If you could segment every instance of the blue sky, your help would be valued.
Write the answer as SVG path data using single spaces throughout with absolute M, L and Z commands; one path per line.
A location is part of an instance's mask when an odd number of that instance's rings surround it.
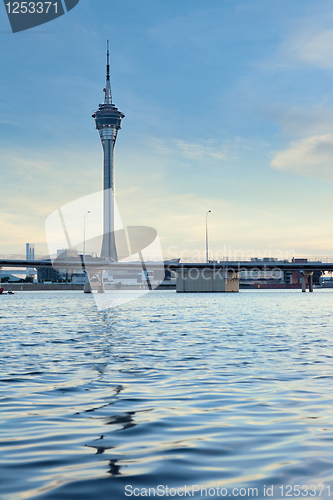
M 188 0 L 142 1 L 80 0 L 78 6 L 65 15 L 45 25 L 12 35 L 4 6 L 1 15 L 0 38 L 1 89 L 0 196 L 1 224 L 0 254 L 23 250 L 26 241 L 35 242 L 41 254 L 46 252 L 44 224 L 47 215 L 64 204 L 102 188 L 102 147 L 91 115 L 103 98 L 106 38 L 110 40 L 113 101 L 125 115 L 115 149 L 115 176 L 117 200 L 124 223 L 150 225 L 158 230 L 165 256 L 177 254 L 189 257 L 204 251 L 205 214 L 210 208 L 209 222 L 211 249 L 216 253 L 243 251 L 245 255 L 281 254 L 292 251 L 299 255 L 333 255 L 333 229 L 331 220 L 333 211 L 333 9 L 331 1 L 283 0 Z

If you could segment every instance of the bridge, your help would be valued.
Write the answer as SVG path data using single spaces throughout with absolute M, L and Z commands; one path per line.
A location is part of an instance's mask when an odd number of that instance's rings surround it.
M 206 263 L 194 262 L 177 262 L 171 261 L 146 263 L 142 262 L 115 262 L 101 258 L 74 258 L 47 260 L 0 259 L 0 288 L 1 286 L 1 268 L 8 268 L 54 268 L 58 270 L 71 270 L 79 272 L 86 272 L 87 280 L 85 291 L 91 291 L 89 282 L 92 276 L 98 276 L 100 285 L 99 291 L 104 292 L 103 271 L 111 271 L 139 272 L 146 271 L 147 285 L 151 288 L 147 269 L 152 273 L 159 271 L 162 282 L 166 270 L 176 272 L 176 290 L 180 293 L 203 292 L 239 292 L 239 275 L 241 271 L 249 271 L 253 270 L 264 271 L 274 270 L 288 272 L 296 271 L 302 273 L 302 291 L 306 292 L 307 280 L 309 285 L 309 291 L 313 293 L 313 275 L 314 271 L 327 272 L 333 272 L 333 258 L 324 261 L 303 259 L 282 260 L 278 261 L 272 259 L 232 261 L 227 260 Z
M 242 271 L 274 271 L 291 272 L 295 271 L 302 274 L 302 291 L 306 292 L 307 280 L 309 285 L 309 291 L 313 293 L 313 274 L 315 271 L 326 272 L 333 272 L 333 259 L 329 262 L 313 261 L 303 262 L 308 259 L 294 259 L 290 261 L 285 260 L 281 261 L 273 260 L 251 260 L 244 261 L 226 261 L 206 263 L 180 263 L 175 266 L 168 266 L 177 272 L 177 292 L 189 293 L 192 292 L 239 292 L 239 276 Z

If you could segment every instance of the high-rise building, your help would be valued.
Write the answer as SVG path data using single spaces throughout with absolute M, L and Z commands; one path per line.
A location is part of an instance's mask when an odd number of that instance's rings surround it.
M 95 119 L 96 127 L 99 132 L 104 154 L 104 174 L 103 187 L 104 191 L 103 200 L 103 237 L 101 253 L 101 257 L 115 261 L 118 261 L 115 241 L 114 230 L 114 148 L 118 131 L 121 127 L 121 121 L 124 116 L 115 106 L 112 102 L 109 59 L 109 42 L 107 42 L 106 86 L 103 90 L 105 94 L 104 104 L 100 104 L 98 110 L 92 115 Z

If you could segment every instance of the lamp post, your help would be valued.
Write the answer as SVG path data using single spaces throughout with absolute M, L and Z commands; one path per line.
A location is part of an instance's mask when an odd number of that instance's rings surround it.
M 85 221 L 86 215 L 90 213 L 90 211 L 87 211 L 84 215 L 84 219 L 83 236 L 83 262 L 85 259 Z
M 211 213 L 211 210 L 209 210 L 208 212 L 207 210 L 206 217 L 206 263 L 210 262 L 209 261 L 208 256 L 208 220 L 207 222 L 208 213 Z

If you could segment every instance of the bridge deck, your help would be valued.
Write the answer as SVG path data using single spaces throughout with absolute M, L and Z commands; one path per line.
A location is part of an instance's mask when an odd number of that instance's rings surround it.
M 211 263 L 164 263 L 165 268 L 174 271 L 181 271 L 181 269 L 189 269 L 193 268 L 200 269 L 212 269 L 217 271 L 220 269 L 228 269 L 236 271 L 256 269 L 261 270 L 269 270 L 273 269 L 285 271 L 316 271 L 329 272 L 333 271 L 333 262 L 308 262 L 302 263 L 286 261 L 233 261 L 235 262 L 227 261 L 229 262 Z M 87 270 L 116 270 L 142 269 L 142 264 L 137 262 L 114 262 L 101 259 L 90 260 L 86 260 L 83 265 L 82 261 L 77 259 L 69 260 L 56 260 L 52 263 L 51 261 L 41 260 L 30 261 L 26 260 L 18 260 L 0 259 L 0 268 L 20 268 L 24 267 L 31 268 L 38 268 L 53 267 L 57 269 L 65 269 L 82 270 L 83 267 Z M 145 265 L 151 269 L 155 267 L 160 269 L 162 262 L 150 262 Z

